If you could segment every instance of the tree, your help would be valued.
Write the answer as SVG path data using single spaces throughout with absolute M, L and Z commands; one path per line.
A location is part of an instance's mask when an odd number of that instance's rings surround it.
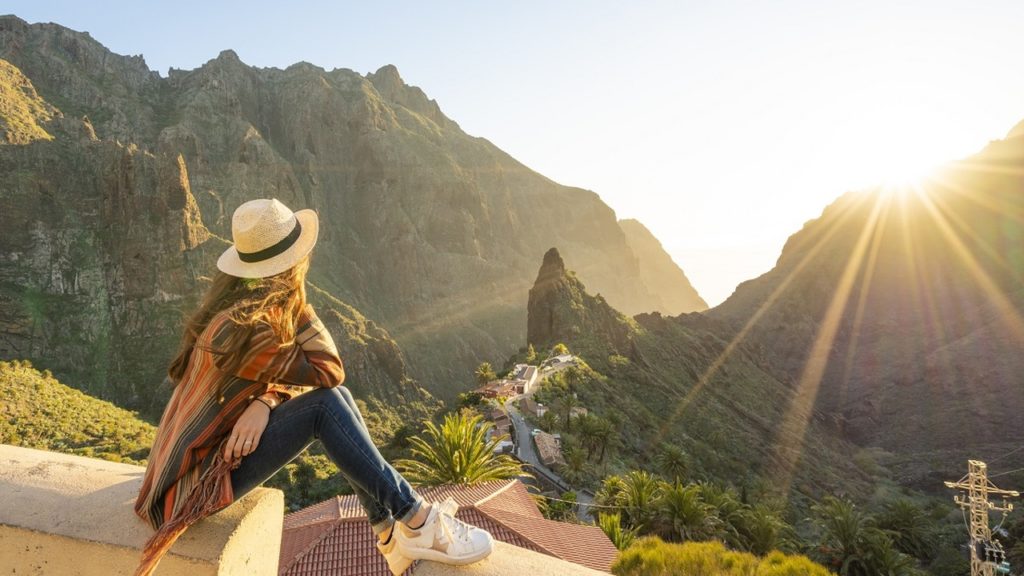
M 878 517 L 878 527 L 889 532 L 896 548 L 900 551 L 920 559 L 930 559 L 934 553 L 934 542 L 936 538 L 931 521 L 923 510 L 912 502 L 905 499 L 899 499 L 887 504 L 884 510 Z
M 635 528 L 623 528 L 622 524 L 621 515 L 618 511 L 614 513 L 598 513 L 598 524 L 618 550 L 626 550 L 635 540 L 638 533 Z
M 425 421 L 424 437 L 414 436 L 409 439 L 412 458 L 395 461 L 395 466 L 411 481 L 426 485 L 459 484 L 471 484 L 492 480 L 506 479 L 528 474 L 523 471 L 519 462 L 506 454 L 496 454 L 493 449 L 508 435 L 496 435 L 489 443 L 485 441 L 487 431 L 494 424 L 482 421 L 482 416 L 463 413 L 448 413 L 440 428 L 430 421 Z
M 702 482 L 697 484 L 701 487 L 701 497 L 704 502 L 709 505 L 720 522 L 717 536 L 724 540 L 730 547 L 742 549 L 746 548 L 742 533 L 745 518 L 746 508 L 742 503 L 735 491 L 711 482 Z
M 558 419 L 556 414 L 548 408 L 540 418 L 540 424 L 543 429 L 552 434 L 557 428 Z
M 908 576 L 918 574 L 912 559 L 896 550 L 888 533 L 877 527 L 875 518 L 856 508 L 853 503 L 830 496 L 811 508 L 815 525 L 819 531 L 819 543 L 815 550 L 824 564 L 833 568 L 842 576 L 869 576 L 879 574 L 890 576 Z
M 653 527 L 658 514 L 657 504 L 661 494 L 661 486 L 657 479 L 647 471 L 639 470 L 632 470 L 622 478 L 621 489 L 617 495 L 615 504 L 623 507 L 627 523 L 631 527 L 635 528 L 644 533 L 649 532 Z
M 571 431 L 571 420 L 572 410 L 580 405 L 579 401 L 573 394 L 565 393 L 559 399 L 559 407 L 565 419 L 565 431 L 567 432 Z
M 581 449 L 576 446 L 570 446 L 562 452 L 566 463 L 562 471 L 562 476 L 571 484 L 579 484 L 581 481 L 586 470 L 586 457 Z
M 528 364 L 532 364 L 536 363 L 537 359 L 537 354 L 535 349 L 532 343 L 528 344 L 526 355 L 525 358 L 525 362 Z
M 475 371 L 475 376 L 479 385 L 483 385 L 496 379 L 497 375 L 489 362 L 482 362 Z
M 577 430 L 582 444 L 587 450 L 587 455 L 586 457 L 589 461 L 597 447 L 597 441 L 600 433 L 599 428 L 600 425 L 598 417 L 588 413 L 577 416 Z
M 680 482 L 669 483 L 662 481 L 656 503 L 657 517 L 657 533 L 670 541 L 704 540 L 713 538 L 720 529 L 721 523 L 714 513 L 714 509 L 702 500 L 700 485 L 694 484 L 684 485 Z
M 575 366 L 570 366 L 562 372 L 566 384 L 570 393 L 575 394 L 578 390 L 579 386 L 585 382 L 586 376 L 580 368 Z
M 612 440 L 616 433 L 616 428 L 610 420 L 602 418 L 598 418 L 596 428 L 594 432 L 595 436 L 595 442 L 599 449 L 599 463 L 603 462 L 605 456 L 606 448 Z
M 544 498 L 541 508 L 542 514 L 548 519 L 560 521 L 568 521 L 579 520 L 576 514 L 577 498 L 576 492 L 568 491 L 562 493 L 559 499 Z
M 676 445 L 665 443 L 657 455 L 655 459 L 661 473 L 667 478 L 671 480 L 683 480 L 687 474 L 688 468 L 688 459 L 684 451 Z
M 566 355 L 570 353 L 567 347 L 564 343 L 557 343 L 552 349 L 551 355 L 554 356 Z
M 763 504 L 758 504 L 752 507 L 745 508 L 743 512 L 743 521 L 741 529 L 741 534 L 745 550 L 758 555 L 765 555 L 774 550 L 791 548 L 795 535 L 793 529 L 774 508 Z

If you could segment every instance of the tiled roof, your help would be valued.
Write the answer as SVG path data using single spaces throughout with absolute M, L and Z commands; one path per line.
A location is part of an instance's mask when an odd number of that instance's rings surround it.
M 488 531 L 497 540 L 607 572 L 618 551 L 599 527 L 579 525 L 554 521 L 544 518 L 527 488 L 522 482 L 514 479 L 470 485 L 447 486 L 418 489 L 419 494 L 428 501 L 442 501 L 451 496 L 459 505 L 458 518 Z M 385 561 L 375 547 L 376 538 L 355 495 L 336 497 L 285 516 L 279 570 L 282 576 L 309 576 L 327 574 L 334 576 L 390 576 Z M 405 574 L 411 574 L 415 564 Z

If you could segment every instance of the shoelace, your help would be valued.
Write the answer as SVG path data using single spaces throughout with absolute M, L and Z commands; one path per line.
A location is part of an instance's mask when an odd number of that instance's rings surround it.
M 459 505 L 449 496 L 440 506 L 439 512 L 442 522 L 443 531 L 447 539 L 452 540 L 458 540 L 464 542 L 470 541 L 469 531 L 471 527 L 459 519 L 455 517 Z

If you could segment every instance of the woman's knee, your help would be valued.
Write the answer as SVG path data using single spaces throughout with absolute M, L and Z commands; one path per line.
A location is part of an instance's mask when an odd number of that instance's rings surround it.
M 352 413 L 352 403 L 349 398 L 346 398 L 346 391 L 339 387 L 332 387 L 328 388 L 317 388 L 305 394 L 314 394 L 317 405 L 326 411 L 336 412 L 339 411 Z

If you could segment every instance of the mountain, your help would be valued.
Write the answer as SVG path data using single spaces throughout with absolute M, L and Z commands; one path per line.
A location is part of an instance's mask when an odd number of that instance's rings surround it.
M 404 352 L 410 374 L 441 397 L 451 397 L 471 382 L 472 368 L 483 359 L 502 359 L 522 342 L 526 327 L 522 312 L 534 265 L 549 245 L 557 245 L 576 262 L 577 272 L 617 307 L 629 313 L 650 311 L 679 312 L 689 284 L 674 285 L 685 277 L 663 258 L 648 264 L 649 250 L 635 251 L 611 209 L 592 191 L 557 184 L 523 165 L 483 138 L 467 135 L 421 89 L 406 84 L 391 64 L 364 76 L 347 69 L 325 70 L 302 61 L 284 69 L 249 67 L 228 49 L 196 70 L 171 70 L 166 78 L 148 69 L 142 56 L 122 56 L 110 52 L 87 34 L 52 24 L 28 24 L 14 16 L 0 17 L 0 55 L 29 78 L 40 96 L 69 118 L 87 118 L 103 146 L 135 147 L 141 163 L 178 162 L 187 173 L 199 217 L 213 237 L 230 238 L 230 215 L 239 204 L 254 197 L 276 197 L 294 208 L 316 208 L 323 225 L 311 272 L 311 281 L 385 327 Z M 80 157 L 81 170 L 116 181 L 109 164 Z M 24 202 L 32 202 L 35 188 L 18 188 Z M 11 162 L 12 172 L 31 167 Z
M 640 277 L 646 285 L 652 287 L 654 294 L 662 299 L 663 304 L 650 311 L 658 311 L 664 314 L 675 315 L 682 313 L 707 310 L 708 305 L 691 284 L 683 271 L 678 267 L 653 234 L 640 222 L 634 219 L 623 219 L 618 222 L 626 237 L 626 241 L 637 256 L 640 270 Z
M 14 106 L 15 110 L 33 110 L 28 117 L 0 110 L 0 123 L 5 126 L 32 126 L 26 118 L 42 121 L 37 130 L 19 129 L 7 133 L 36 134 L 32 143 L 0 145 L 0 211 L 6 219 L 0 237 L 0 358 L 29 358 L 49 368 L 84 391 L 133 409 L 156 421 L 170 391 L 161 385 L 169 360 L 177 350 L 183 319 L 197 304 L 215 260 L 228 243 L 205 228 L 182 155 L 169 152 L 150 152 L 135 145 L 97 138 L 91 121 L 70 118 L 35 97 L 33 86 L 8 63 L 0 62 L 10 83 L 2 90 L 20 92 L 32 106 Z M 386 330 L 312 282 L 308 294 L 345 355 L 349 386 L 356 395 L 381 412 L 380 418 L 418 417 L 433 411 L 438 402 L 409 376 L 405 356 Z
M 1017 450 L 1024 437 L 1024 263 L 1024 139 L 1017 128 L 1006 139 L 992 142 L 974 156 L 947 166 L 914 190 L 875 189 L 846 193 L 789 239 L 774 269 L 760 277 L 741 284 L 730 298 L 706 314 L 729 328 L 722 336 L 763 348 L 769 369 L 780 380 L 793 382 L 848 440 L 889 450 L 904 480 L 935 490 L 943 480 L 961 475 L 965 459 L 1000 459 L 999 469 L 1024 466 L 1024 454 Z
M 631 318 L 614 309 L 602 296 L 590 294 L 580 279 L 567 267 L 557 248 L 547 251 L 529 296 L 528 342 L 540 351 L 562 342 L 600 375 L 576 389 L 581 405 L 602 417 L 616 420 L 621 470 L 653 467 L 652 459 L 665 443 L 677 445 L 691 456 L 693 472 L 743 488 L 771 486 L 775 491 L 791 485 L 795 499 L 805 502 L 832 493 L 867 495 L 876 479 L 874 467 L 862 464 L 871 458 L 829 430 L 828 423 L 798 396 L 793 387 L 763 368 L 763 350 L 742 344 L 734 347 L 721 335 L 727 327 L 697 312 L 670 317 L 655 313 L 639 314 Z

